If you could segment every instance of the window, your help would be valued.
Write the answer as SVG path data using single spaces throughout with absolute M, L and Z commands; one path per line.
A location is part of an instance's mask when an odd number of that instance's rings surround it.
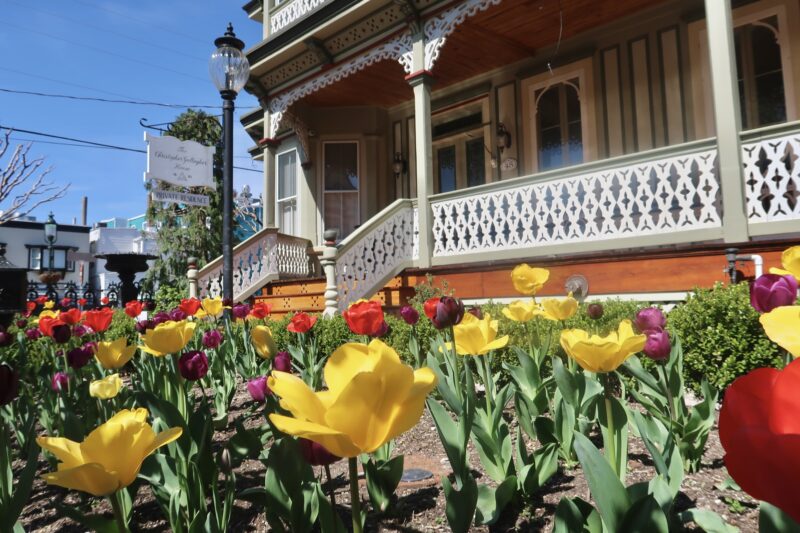
M 466 151 L 466 162 L 467 186 L 472 187 L 485 183 L 485 146 L 482 138 L 467 141 L 465 145 Z
M 435 114 L 432 118 L 434 185 L 434 193 L 443 193 L 484 184 L 491 179 L 490 157 L 486 157 L 486 153 L 490 150 L 488 146 L 491 126 L 488 120 L 489 112 L 488 98 L 480 97 L 454 108 Z
M 327 142 L 323 143 L 324 179 L 324 229 L 339 228 L 339 239 L 344 238 L 354 231 L 360 221 L 359 202 L 359 166 L 358 161 L 359 155 L 358 142 Z
M 522 80 L 523 107 L 525 136 L 529 149 L 525 150 L 526 166 L 530 172 L 540 172 L 595 160 L 597 153 L 596 130 L 591 59 L 585 59 Z
M 438 192 L 442 193 L 456 190 L 456 149 L 453 145 L 438 149 L 437 153 L 438 169 L 437 175 L 438 181 Z
M 29 250 L 29 259 L 28 268 L 31 270 L 64 270 L 73 272 L 75 269 L 74 261 L 67 261 L 67 255 L 69 248 L 61 247 L 53 247 L 52 262 L 52 267 L 50 263 L 50 255 L 48 247 L 28 246 Z
M 297 224 L 297 150 L 294 149 L 277 155 L 277 171 L 276 184 L 277 188 L 276 195 L 278 227 L 282 233 L 294 235 L 298 229 Z
M 778 123 L 785 122 L 787 118 L 780 45 L 778 41 L 778 18 L 774 16 L 759 22 L 736 27 L 734 33 L 742 125 L 743 130 Z

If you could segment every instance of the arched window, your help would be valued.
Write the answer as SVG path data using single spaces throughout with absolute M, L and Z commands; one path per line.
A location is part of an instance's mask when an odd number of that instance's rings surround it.
M 537 90 L 535 94 L 536 108 L 536 125 L 538 145 L 538 167 L 540 171 L 562 167 L 583 162 L 583 143 L 580 101 L 580 80 L 575 78 Z
M 787 115 L 781 51 L 779 38 L 777 17 L 773 16 L 766 19 L 736 27 L 734 32 L 736 53 L 736 58 L 743 129 L 750 129 L 771 124 L 786 122 Z

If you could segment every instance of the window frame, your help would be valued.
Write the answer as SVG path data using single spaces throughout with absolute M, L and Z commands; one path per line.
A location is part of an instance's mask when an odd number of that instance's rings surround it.
M 25 245 L 27 249 L 28 270 L 36 272 L 53 271 L 75 272 L 75 261 L 68 261 L 68 251 L 77 251 L 79 248 L 72 246 L 52 246 L 54 252 L 63 252 L 64 256 L 64 269 L 51 266 L 44 267 L 44 258 L 50 247 L 46 245 Z M 34 250 L 38 250 L 39 259 L 39 263 L 38 267 L 33 267 L 32 254 Z M 54 260 L 56 259 L 54 254 Z M 49 254 L 48 259 L 49 262 Z
M 297 235 L 299 228 L 300 214 L 299 191 L 299 178 L 301 174 L 300 169 L 299 152 L 296 146 L 275 154 L 275 222 L 280 232 L 293 235 Z M 280 198 L 279 194 L 280 188 L 280 171 L 281 167 L 280 162 L 280 157 L 293 152 L 295 153 L 295 195 L 284 198 Z M 280 208 L 282 203 L 293 202 L 294 202 L 294 216 L 292 233 L 288 233 L 279 225 L 282 221 Z
M 361 215 L 362 185 L 363 181 L 361 155 L 361 141 L 358 139 L 349 138 L 339 139 L 323 140 L 321 143 L 322 160 L 321 171 L 321 180 L 322 198 L 320 215 L 322 224 L 323 231 L 338 226 L 331 226 L 325 218 L 327 197 L 328 194 L 354 194 L 356 197 L 356 219 L 358 222 L 355 226 L 353 232 L 361 225 Z M 328 190 L 326 181 L 325 170 L 326 164 L 325 160 L 326 146 L 332 144 L 355 144 L 356 148 L 356 172 L 358 179 L 358 185 L 355 191 Z M 347 236 L 342 234 L 342 229 L 340 226 L 338 239 L 341 240 Z

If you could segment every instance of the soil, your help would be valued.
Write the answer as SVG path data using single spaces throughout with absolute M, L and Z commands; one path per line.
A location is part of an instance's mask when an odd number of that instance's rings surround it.
M 395 453 L 405 454 L 405 468 L 421 468 L 434 473 L 430 479 L 409 483 L 401 483 L 396 492 L 396 498 L 389 510 L 381 515 L 370 511 L 367 521 L 367 531 L 429 532 L 450 531 L 445 516 L 445 502 L 439 478 L 450 473 L 449 465 L 430 414 L 426 411 L 416 427 L 395 440 Z M 721 515 L 725 521 L 740 528 L 744 532 L 757 531 L 758 503 L 743 492 L 726 489 L 723 484 L 728 477 L 722 461 L 723 453 L 716 426 L 710 436 L 700 471 L 686 476 L 677 503 L 678 511 L 694 507 L 713 510 Z M 490 527 L 472 527 L 474 532 L 552 531 L 554 511 L 562 497 L 580 497 L 591 502 L 589 488 L 579 466 L 573 469 L 560 468 L 534 500 L 525 502 L 520 507 L 506 509 L 498 522 Z M 21 518 L 26 531 L 57 532 L 82 532 L 87 529 L 66 517 L 58 510 L 59 506 L 80 506 L 83 511 L 112 518 L 111 508 L 105 499 L 91 498 L 80 493 L 50 486 L 37 478 L 30 499 Z M 132 531 L 167 532 L 169 528 L 147 486 L 142 484 L 134 498 Z M 262 510 L 243 500 L 238 500 L 228 530 L 242 532 L 263 532 L 269 530 Z M 639 439 L 631 436 L 629 443 L 628 484 L 649 479 L 655 474 L 647 449 Z M 331 465 L 332 484 L 338 510 L 345 524 L 350 522 L 349 508 L 350 498 L 347 480 L 347 462 L 340 461 Z M 259 460 L 246 460 L 235 471 L 238 490 L 263 485 L 265 467 Z M 243 386 L 232 406 L 230 418 L 243 417 L 247 428 L 263 424 L 263 417 L 252 409 L 253 404 Z M 486 482 L 477 453 L 471 448 L 470 461 L 480 482 Z M 215 433 L 216 443 L 225 442 L 234 432 L 229 430 Z M 40 456 L 39 474 L 49 471 L 49 464 Z M 369 499 L 362 479 L 360 496 L 365 503 Z M 513 413 L 508 413 L 508 420 L 513 424 Z M 324 477 L 322 469 L 316 468 L 317 474 Z M 323 488 L 328 492 L 327 482 Z

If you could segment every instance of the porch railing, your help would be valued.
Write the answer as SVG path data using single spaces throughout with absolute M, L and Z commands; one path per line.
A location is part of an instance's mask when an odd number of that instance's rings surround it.
M 289 0 L 281 3 L 271 9 L 269 15 L 270 35 L 273 35 L 292 25 L 299 20 L 323 5 L 333 0 Z
M 372 218 L 341 242 L 337 249 L 335 263 L 336 288 L 338 293 L 338 310 L 343 311 L 352 303 L 361 298 L 367 298 L 383 287 L 387 281 L 407 268 L 414 266 L 419 256 L 419 234 L 417 208 L 412 200 L 398 199 Z
M 312 244 L 308 240 L 278 232 L 277 228 L 265 228 L 241 243 L 234 248 L 234 276 L 233 285 L 234 301 L 240 301 L 246 299 L 269 282 L 279 279 L 294 279 L 312 277 L 320 274 L 319 266 L 315 255 L 309 253 Z M 218 257 L 198 271 L 198 291 L 200 297 L 211 296 L 220 296 L 222 292 L 222 257 Z

